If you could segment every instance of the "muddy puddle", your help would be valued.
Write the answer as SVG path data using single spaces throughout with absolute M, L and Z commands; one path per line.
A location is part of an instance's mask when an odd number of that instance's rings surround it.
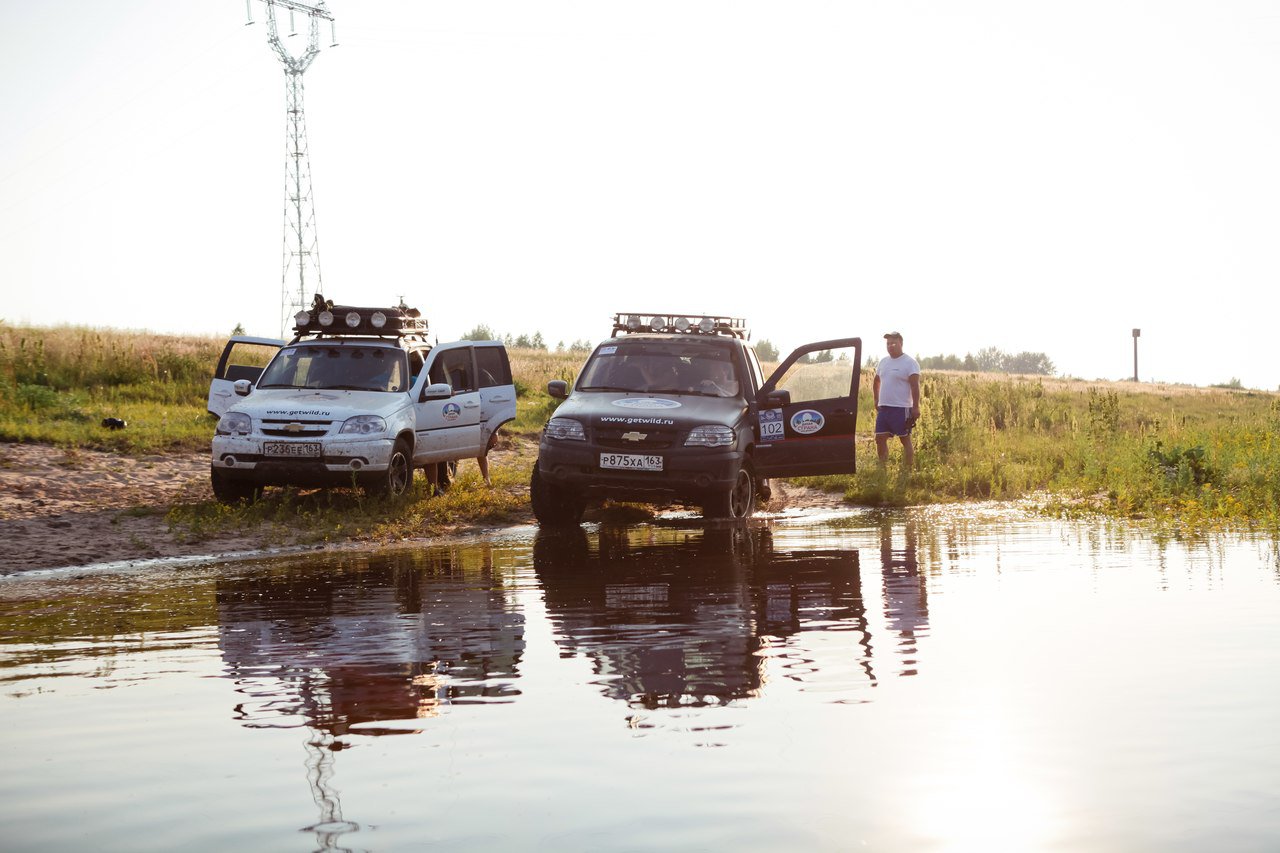
M 953 511 L 817 512 L 709 528 L 691 517 L 553 533 L 528 529 L 454 546 L 37 573 L 0 579 L 0 847 L 6 850 L 851 850 L 1135 850 L 1274 849 L 1280 842 L 1280 730 L 1280 568 L 1272 542 L 1236 536 L 1182 544 L 1124 524 L 1024 518 L 1004 507 Z

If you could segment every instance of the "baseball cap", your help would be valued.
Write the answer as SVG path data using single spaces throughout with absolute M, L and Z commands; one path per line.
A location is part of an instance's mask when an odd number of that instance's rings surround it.
M 882 336 L 886 339 L 894 338 L 902 340 L 903 335 L 899 332 L 894 331 L 887 333 Z

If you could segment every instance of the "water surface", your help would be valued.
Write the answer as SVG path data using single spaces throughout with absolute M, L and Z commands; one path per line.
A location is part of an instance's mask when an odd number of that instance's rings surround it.
M 0 579 L 0 847 L 6 850 L 310 850 L 314 849 L 823 850 L 1268 850 L 1280 847 L 1280 619 L 1280 566 L 1271 543 L 1242 536 L 1184 545 L 1120 524 L 1024 518 L 1006 508 L 957 511 L 856 512 L 707 527 L 682 519 L 553 535 L 522 528 L 504 538 L 457 546 L 105 571 L 46 572 Z

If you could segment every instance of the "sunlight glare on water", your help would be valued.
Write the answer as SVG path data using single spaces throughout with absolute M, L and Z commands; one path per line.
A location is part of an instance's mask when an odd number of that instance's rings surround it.
M 1029 518 L 1004 505 L 945 510 L 834 512 L 707 528 L 691 517 L 563 532 L 532 532 L 444 548 L 305 554 L 268 560 L 5 578 L 0 583 L 0 713 L 6 773 L 0 775 L 0 844 L 6 849 L 400 849 L 430 845 L 462 849 L 934 849 L 938 850 L 1267 849 L 1280 845 L 1280 738 L 1273 716 L 1280 698 L 1280 569 L 1273 540 L 1233 536 L 1183 544 L 1119 523 Z

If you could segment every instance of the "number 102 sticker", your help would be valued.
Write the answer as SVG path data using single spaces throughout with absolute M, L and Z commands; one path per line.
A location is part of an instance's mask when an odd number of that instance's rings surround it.
M 785 439 L 785 433 L 783 413 L 779 408 L 759 411 L 760 440 L 765 441 L 773 439 Z

